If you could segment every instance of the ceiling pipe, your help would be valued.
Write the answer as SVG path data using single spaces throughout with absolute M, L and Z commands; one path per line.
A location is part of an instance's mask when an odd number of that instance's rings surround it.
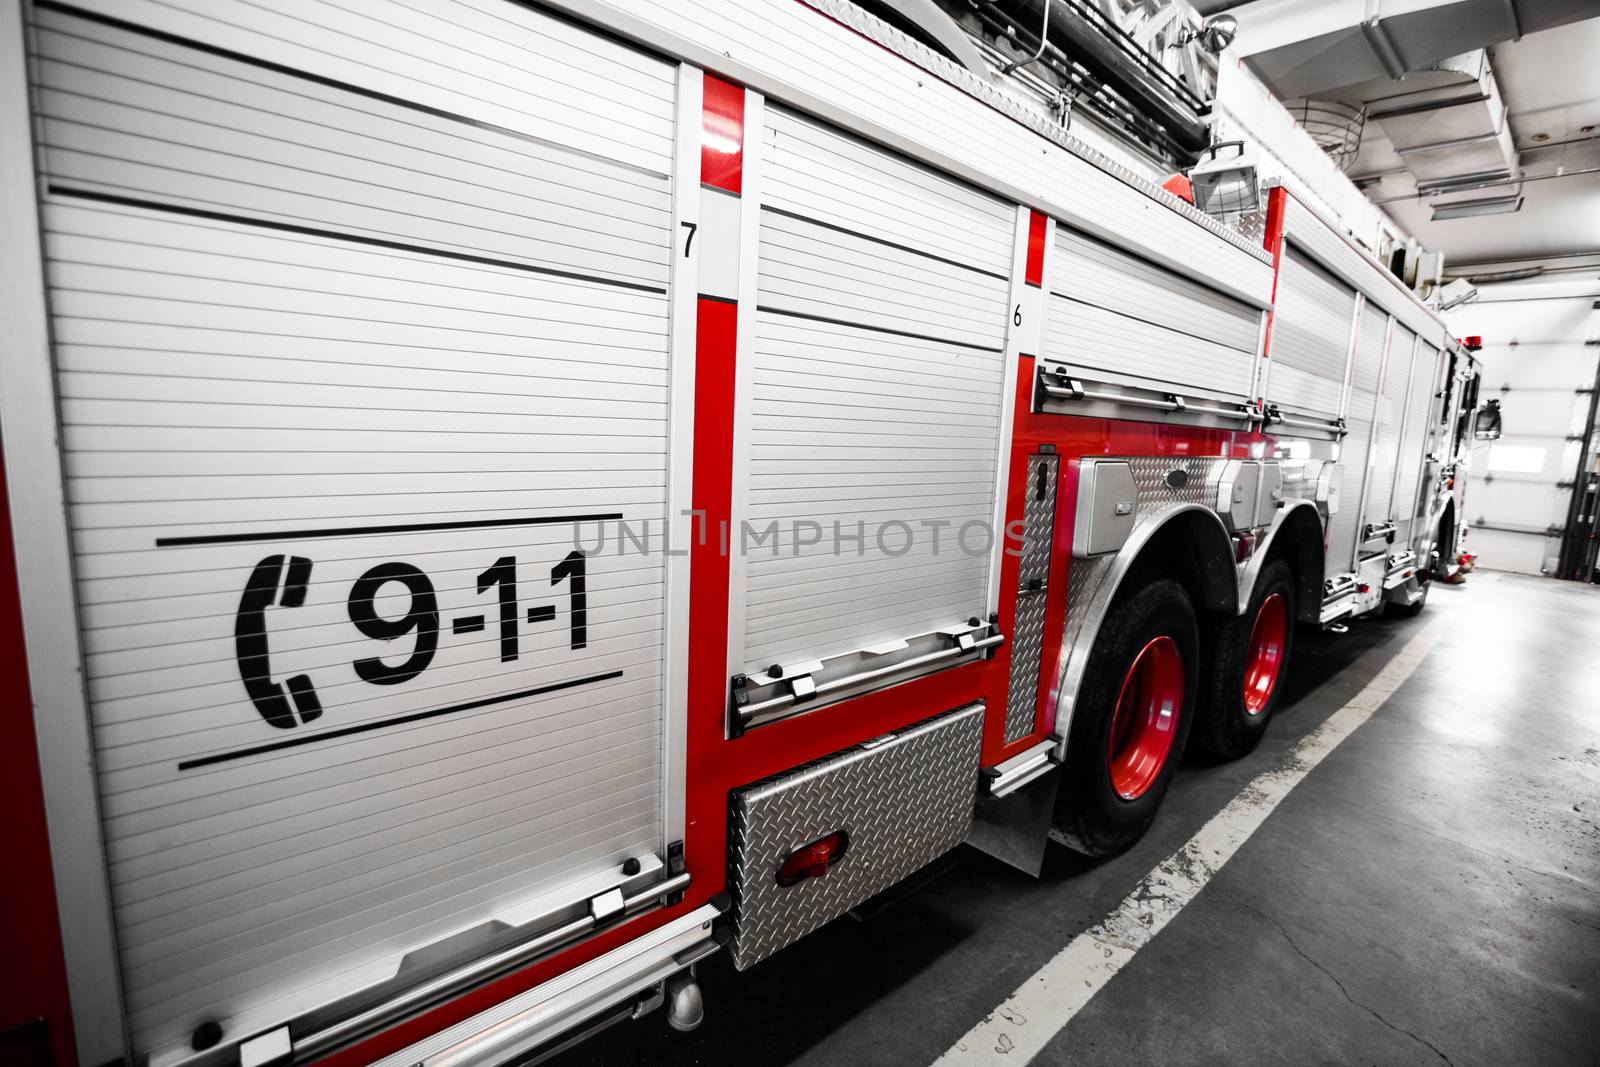
M 1051 42 L 1166 129 L 1173 141 L 1187 151 L 1198 153 L 1210 143 L 1212 133 L 1206 120 L 1209 107 L 1113 24 L 1077 0 L 990 0 L 990 5 L 1032 34 L 1035 26 L 1046 25 Z

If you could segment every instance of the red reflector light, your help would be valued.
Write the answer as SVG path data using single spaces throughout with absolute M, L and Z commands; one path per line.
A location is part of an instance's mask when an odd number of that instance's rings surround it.
M 1360 583 L 1357 588 L 1359 594 L 1367 594 L 1370 590 L 1370 585 L 1366 583 Z
M 795 850 L 785 859 L 777 873 L 777 883 L 782 886 L 790 886 L 810 878 L 818 878 L 826 875 L 833 865 L 841 859 L 848 847 L 848 835 L 841 829 Z

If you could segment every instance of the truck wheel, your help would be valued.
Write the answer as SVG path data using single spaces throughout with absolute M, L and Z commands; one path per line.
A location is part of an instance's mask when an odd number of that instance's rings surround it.
M 1110 855 L 1129 846 L 1146 831 L 1161 803 L 1185 746 L 1196 689 L 1198 637 L 1194 610 L 1182 586 L 1167 577 L 1151 576 L 1113 602 L 1093 647 L 1074 711 L 1054 820 L 1057 836 L 1073 850 L 1092 856 Z
M 1295 596 L 1292 571 L 1283 559 L 1268 561 L 1259 575 L 1246 610 L 1232 625 L 1224 623 L 1207 635 L 1206 660 L 1210 667 L 1197 714 L 1195 742 L 1204 752 L 1227 759 L 1239 758 L 1258 746 L 1279 696 L 1292 651 Z

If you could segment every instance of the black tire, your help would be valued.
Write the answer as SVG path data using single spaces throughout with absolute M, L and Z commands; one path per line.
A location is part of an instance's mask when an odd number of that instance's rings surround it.
M 1292 658 L 1296 604 L 1293 574 L 1286 560 L 1268 560 L 1258 577 L 1245 612 L 1235 620 L 1218 624 L 1203 637 L 1206 675 L 1197 710 L 1193 741 L 1199 750 L 1220 758 L 1235 759 L 1251 752 L 1260 742 L 1283 689 L 1283 679 Z M 1286 615 L 1275 681 L 1263 702 L 1259 694 L 1247 701 L 1245 677 L 1250 666 L 1252 635 L 1270 597 L 1281 597 L 1281 607 Z
M 1182 586 L 1166 576 L 1129 577 L 1130 589 L 1115 599 L 1094 643 L 1074 710 L 1054 820 L 1057 834 L 1071 849 L 1090 856 L 1111 855 L 1132 845 L 1151 824 L 1180 761 L 1190 727 L 1199 671 L 1199 641 L 1194 610 Z M 1177 656 L 1182 678 L 1171 690 L 1182 692 L 1176 716 L 1169 729 L 1156 729 L 1146 736 L 1170 738 L 1164 757 L 1153 769 L 1153 777 L 1133 797 L 1125 796 L 1113 781 L 1113 733 L 1118 705 L 1137 658 L 1152 646 L 1170 682 L 1173 653 Z

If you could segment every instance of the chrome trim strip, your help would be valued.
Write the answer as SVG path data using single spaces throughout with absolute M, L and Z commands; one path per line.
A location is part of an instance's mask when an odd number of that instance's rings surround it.
M 523 993 L 502 1002 L 378 1062 L 377 1067 L 483 1067 L 506 1062 L 567 1035 L 604 1012 L 706 955 L 718 909 L 708 904 Z
M 520 966 L 599 928 L 594 916 L 586 915 L 555 928 L 528 941 L 515 945 L 412 988 L 382 1003 L 295 1041 L 294 1053 L 297 1063 L 316 1058 L 371 1032 L 391 1024 Z M 690 874 L 683 873 L 662 881 L 624 900 L 621 915 L 625 917 L 643 911 L 669 895 L 683 890 L 690 884 Z
M 10 517 L 32 708 L 16 712 L 31 715 L 36 734 L 52 869 L 72 1018 L 56 1021 L 73 1029 L 79 1061 L 92 1064 L 121 1060 L 128 1053 L 121 984 L 84 675 L 60 438 L 57 396 L 43 260 L 39 170 L 35 152 L 28 80 L 31 68 L 22 0 L 0 0 L 0 235 L 0 323 L 4 324 L 5 344 L 0 346 L 0 417 Z

